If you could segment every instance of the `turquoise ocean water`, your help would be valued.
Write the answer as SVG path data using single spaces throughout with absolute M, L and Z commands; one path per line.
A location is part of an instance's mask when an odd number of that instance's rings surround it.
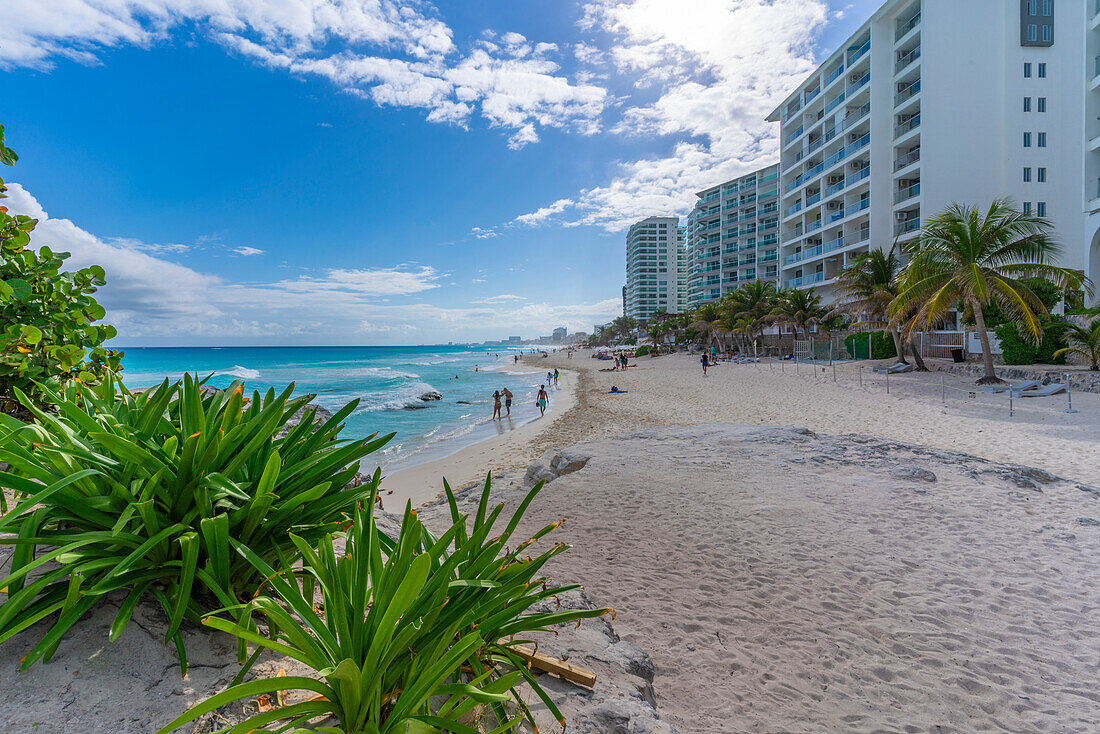
M 363 462 L 381 464 L 385 472 L 447 455 L 471 443 L 524 424 L 536 418 L 535 395 L 546 374 L 513 365 L 511 351 L 481 347 L 427 346 L 419 347 L 236 347 L 214 348 L 124 348 L 123 379 L 129 388 L 148 387 L 168 377 L 176 381 L 186 372 L 202 376 L 213 375 L 208 384 L 221 388 L 240 378 L 247 390 L 283 389 L 290 381 L 296 384 L 296 394 L 316 393 L 315 402 L 333 412 L 355 398 L 361 400 L 355 412 L 347 420 L 343 437 L 362 437 L 376 432 L 397 434 L 381 454 Z M 515 395 L 511 421 L 492 421 L 493 391 L 507 386 Z M 421 402 L 419 396 L 432 389 L 444 395 L 441 401 Z

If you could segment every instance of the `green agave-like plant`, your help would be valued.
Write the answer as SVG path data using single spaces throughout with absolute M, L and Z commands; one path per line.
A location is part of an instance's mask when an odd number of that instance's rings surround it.
M 445 485 L 454 523 L 438 538 L 425 529 L 413 510 L 406 508 L 399 536 L 393 540 L 376 528 L 373 499 L 355 513 L 353 525 L 343 535 L 345 550 L 339 552 L 337 535 L 328 535 L 317 546 L 292 535 L 302 564 L 296 568 L 288 555 L 273 566 L 241 543 L 237 550 L 267 578 L 262 595 L 232 611 L 235 621 L 214 615 L 204 621 L 210 627 L 237 635 L 240 639 L 304 663 L 320 677 L 281 677 L 238 683 L 189 710 L 157 732 L 165 734 L 234 700 L 293 689 L 310 698 L 255 716 L 220 731 L 242 734 L 282 721 L 275 732 L 302 731 L 355 734 L 510 732 L 531 716 L 516 687 L 525 679 L 559 720 L 562 715 L 512 648 L 522 635 L 558 624 L 602 615 L 609 610 L 568 610 L 534 613 L 528 610 L 537 602 L 578 586 L 548 588 L 538 574 L 547 561 L 567 548 L 559 543 L 535 558 L 522 556 L 528 546 L 557 527 L 551 523 L 510 551 L 506 546 L 542 483 L 532 488 L 501 534 L 489 538 L 504 506 L 488 509 L 490 482 L 487 478 L 477 513 L 468 529 L 468 518 L 459 513 L 450 487 Z M 250 620 L 255 612 L 267 617 L 268 635 L 262 635 Z M 298 728 L 322 718 L 315 729 Z
M 279 438 L 280 429 L 312 396 L 290 399 L 294 386 L 247 400 L 238 382 L 225 391 L 209 391 L 191 377 L 138 394 L 131 393 L 110 373 L 98 386 L 70 385 L 60 394 L 43 387 L 57 414 L 41 411 L 24 395 L 19 395 L 35 424 L 0 415 L 0 460 L 10 465 L 0 476 L 0 487 L 16 494 L 15 506 L 0 517 L 0 544 L 14 545 L 9 575 L 0 582 L 7 595 L 0 607 L 0 643 L 55 614 L 53 624 L 24 660 L 23 668 L 52 656 L 64 634 L 97 603 L 117 591 L 126 593 L 108 636 L 114 641 L 123 632 L 138 602 L 151 596 L 167 614 L 165 639 L 174 641 L 184 671 L 187 658 L 179 630 L 184 618 L 198 622 L 212 609 L 239 604 L 257 589 L 264 575 L 233 546 L 246 545 L 254 557 L 271 561 L 297 558 L 296 542 L 315 542 L 346 523 L 357 503 L 371 496 L 375 484 L 353 487 L 358 460 L 383 446 L 390 437 L 338 441 L 343 419 L 357 406 L 353 401 L 321 426 L 314 425 L 315 411 L 307 411 L 298 425 Z

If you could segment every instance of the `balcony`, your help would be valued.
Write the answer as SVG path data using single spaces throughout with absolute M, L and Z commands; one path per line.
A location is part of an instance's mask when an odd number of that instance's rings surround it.
M 898 236 L 918 230 L 920 227 L 920 221 L 919 217 L 915 217 L 896 224 L 894 228 L 894 235 Z
M 921 80 L 918 79 L 897 93 L 894 99 L 895 107 L 899 106 L 913 97 L 921 91 Z
M 806 227 L 806 233 L 811 232 L 821 228 L 822 224 L 822 220 L 820 219 L 810 223 Z
M 853 96 L 856 91 L 867 84 L 869 82 L 870 72 L 867 72 L 854 83 L 848 90 L 848 97 Z
M 823 250 L 821 244 L 816 246 L 808 249 L 803 249 L 802 253 L 802 259 L 807 259 L 811 258 L 816 257 L 822 254 Z
M 919 11 L 909 19 L 901 23 L 898 28 L 895 37 L 895 41 L 899 41 L 911 31 L 919 25 L 921 21 L 921 12 Z
M 760 238 L 759 244 L 757 245 L 761 247 L 776 244 L 778 243 L 778 234 L 770 234 L 764 236 Z M 772 227 L 779 226 L 775 224 L 770 226 Z
M 810 285 L 816 283 L 821 282 L 825 279 L 824 272 L 817 272 L 810 275 L 803 277 L 803 281 L 802 285 Z
M 811 195 L 806 198 L 806 206 L 809 207 L 817 203 L 821 200 L 821 194 L 819 191 L 818 193 Z
M 805 94 L 805 104 L 808 106 L 811 101 L 819 95 L 821 91 L 821 87 L 819 87 L 812 90 L 808 90 Z
M 786 256 L 784 259 L 784 264 L 787 265 L 793 264 L 799 262 L 802 258 L 802 253 L 798 252 L 791 255 Z
M 846 97 L 845 91 L 840 93 L 829 102 L 826 104 L 823 110 L 823 114 L 827 115 L 842 103 Z
M 778 260 L 778 255 L 774 250 L 770 253 L 762 256 L 756 261 L 759 263 L 763 263 Z
M 827 197 L 832 195 L 844 189 L 846 185 L 846 180 L 842 180 L 829 186 L 825 190 L 825 196 Z
M 920 126 L 920 113 L 918 113 L 911 118 L 895 127 L 894 135 L 895 139 L 899 138 Z
M 894 163 L 894 171 L 897 172 L 920 160 L 920 148 L 918 148 L 897 158 Z
M 787 283 L 787 287 L 792 289 L 799 287 L 803 284 L 803 278 L 799 277 L 800 278 L 789 279 Z
M 898 204 L 913 198 L 920 194 L 920 182 L 895 192 L 894 199 L 894 203 Z
M 848 58 L 847 63 L 849 67 L 851 66 L 859 59 L 869 51 L 870 47 L 870 39 L 869 39 L 859 46 L 848 49 Z
M 831 223 L 839 220 L 845 217 L 845 210 L 846 209 L 842 208 L 832 213 L 829 217 L 829 222 Z
M 843 74 L 845 69 L 844 64 L 840 64 L 836 69 L 827 76 L 822 85 L 822 88 L 828 87 L 832 82 Z
M 919 45 L 911 50 L 901 55 L 898 59 L 895 65 L 895 74 L 900 73 L 902 70 L 921 57 L 921 46 Z
M 822 253 L 827 253 L 842 248 L 845 243 L 842 236 L 822 245 Z
M 801 210 L 803 206 L 801 200 L 794 205 L 785 210 L 784 216 L 790 216 L 796 213 Z

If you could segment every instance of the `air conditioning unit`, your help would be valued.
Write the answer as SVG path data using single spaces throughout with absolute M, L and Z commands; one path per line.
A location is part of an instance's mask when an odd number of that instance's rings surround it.
M 857 133 L 850 133 L 848 136 L 848 142 L 855 142 L 859 140 L 864 135 Z
M 859 73 L 854 73 L 849 75 L 849 83 L 856 83 L 861 79 L 863 75 Z
M 827 208 L 830 210 L 836 210 L 842 208 L 842 203 L 834 201 L 827 204 Z
M 838 183 L 844 180 L 844 177 L 840 175 L 830 175 L 828 178 L 828 183 L 833 184 Z
M 854 170 L 862 170 L 864 167 L 861 161 L 854 161 L 849 164 L 850 168 Z
M 896 216 L 896 220 L 900 223 L 908 221 L 909 218 L 907 213 L 903 212 L 898 212 L 894 215 Z

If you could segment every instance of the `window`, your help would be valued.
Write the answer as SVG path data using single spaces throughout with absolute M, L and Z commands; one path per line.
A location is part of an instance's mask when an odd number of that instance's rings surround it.
M 1041 217 L 1045 217 L 1047 214 L 1047 207 L 1046 202 L 1038 202 L 1036 205 L 1036 212 L 1037 216 Z
M 1047 134 L 1044 132 L 1038 132 L 1037 135 L 1037 147 L 1043 148 L 1047 147 Z
M 1025 113 L 1031 112 L 1032 104 L 1031 106 L 1032 98 L 1030 97 L 1025 97 L 1023 101 L 1023 110 Z
M 1038 167 L 1037 170 L 1037 181 L 1041 183 L 1046 183 L 1046 175 L 1047 169 L 1044 167 Z
M 1023 182 L 1031 182 L 1032 178 L 1032 169 L 1029 167 L 1025 167 L 1023 170 Z
M 1032 63 L 1024 63 L 1024 78 L 1031 78 L 1032 74 Z
M 1032 203 L 1025 201 L 1023 204 L 1023 210 L 1024 214 L 1032 214 Z
M 1046 78 L 1047 74 L 1047 63 L 1038 63 L 1038 78 Z
M 1028 0 L 1027 5 L 1027 13 L 1030 15 L 1038 15 L 1038 10 L 1037 6 L 1038 0 Z
M 1031 132 L 1024 132 L 1023 137 L 1023 147 L 1027 148 L 1031 147 L 1032 141 Z
M 1052 0 L 1043 0 L 1043 14 L 1046 18 L 1052 16 Z
M 1028 24 L 1027 29 L 1027 40 L 1033 42 L 1038 40 L 1038 28 L 1036 24 Z
M 1039 97 L 1037 100 L 1037 108 L 1038 112 L 1042 113 L 1046 113 L 1046 108 L 1047 98 L 1043 97 Z
M 1042 42 L 1052 42 L 1052 26 L 1048 25 L 1042 25 Z

